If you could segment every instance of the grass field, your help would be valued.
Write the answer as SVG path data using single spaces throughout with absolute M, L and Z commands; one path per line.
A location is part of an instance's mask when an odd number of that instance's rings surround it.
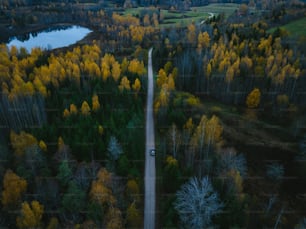
M 166 10 L 161 10 L 162 15 L 163 13 L 164 18 L 163 22 L 159 25 L 162 27 L 172 26 L 176 25 L 177 26 L 181 25 L 184 26 L 190 24 L 192 21 L 199 22 L 208 18 L 210 14 L 208 13 L 212 13 L 217 16 L 219 14 L 224 13 L 224 14 L 226 18 L 232 14 L 239 6 L 239 4 L 229 3 L 220 4 L 216 3 L 217 4 L 210 4 L 206 6 L 196 7 L 191 7 L 191 10 L 183 12 L 173 12 Z M 129 14 L 135 16 L 139 16 L 141 11 L 145 9 L 144 7 L 139 7 L 137 8 L 133 8 L 124 10 L 124 15 L 128 15 Z
M 281 28 L 286 30 L 287 32 L 288 30 L 289 36 L 299 37 L 302 36 L 306 36 L 306 17 L 303 18 L 295 21 L 293 21 L 280 27 Z M 268 30 L 269 33 L 273 33 L 277 28 L 276 27 Z

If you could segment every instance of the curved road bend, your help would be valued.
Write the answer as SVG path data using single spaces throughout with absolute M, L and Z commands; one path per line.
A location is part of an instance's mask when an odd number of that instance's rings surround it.
M 154 123 L 153 114 L 153 98 L 154 88 L 152 64 L 152 48 L 150 48 L 148 55 L 148 83 L 147 98 L 146 121 L 146 137 L 145 160 L 145 175 L 144 179 L 145 187 L 145 192 L 144 199 L 145 197 L 144 210 L 144 229 L 155 229 L 155 157 L 150 155 L 149 152 L 150 149 L 155 149 Z

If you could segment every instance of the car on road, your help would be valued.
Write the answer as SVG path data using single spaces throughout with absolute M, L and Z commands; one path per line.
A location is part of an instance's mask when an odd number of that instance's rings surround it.
M 156 152 L 155 149 L 151 149 L 150 148 L 149 153 L 151 156 L 155 156 Z

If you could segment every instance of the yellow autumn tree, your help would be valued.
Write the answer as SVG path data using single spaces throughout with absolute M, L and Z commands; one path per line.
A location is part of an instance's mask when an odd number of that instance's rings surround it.
M 143 18 L 143 22 L 144 26 L 149 26 L 150 24 L 150 18 L 148 14 L 146 14 Z
M 16 220 L 18 228 L 40 228 L 41 224 L 42 217 L 44 212 L 44 207 L 38 202 L 39 201 L 33 200 L 30 205 L 28 202 L 23 202 L 21 208 L 21 216 L 18 216 Z
M 206 31 L 202 33 L 199 33 L 198 38 L 198 46 L 199 44 L 202 48 L 206 48 L 208 47 L 210 42 L 210 37 L 209 35 Z
M 40 140 L 39 145 L 39 146 L 45 153 L 47 150 L 47 146 L 43 140 Z
M 70 113 L 68 109 L 66 107 L 63 112 L 63 117 L 66 118 L 70 116 Z
M 175 85 L 174 76 L 173 78 L 172 74 L 169 74 L 168 78 L 168 82 L 167 82 L 169 90 L 175 90 Z
M 220 141 L 221 140 L 221 136 L 223 131 L 223 129 L 222 125 L 221 125 L 218 117 L 214 115 L 207 121 L 205 131 L 206 142 L 208 145 L 209 148 L 213 143 L 213 145 Z
M 189 43 L 194 44 L 196 40 L 196 28 L 194 22 L 192 22 L 192 23 L 188 25 L 187 30 L 187 39 Z
M 122 215 L 121 211 L 117 208 L 116 207 L 112 207 L 110 208 L 109 208 L 105 218 L 106 218 L 106 228 L 109 229 L 119 229 L 123 228 L 123 222 Z
M 23 155 L 26 148 L 31 146 L 33 145 L 37 145 L 38 143 L 37 139 L 33 136 L 30 134 L 23 131 L 20 132 L 20 134 L 17 134 L 13 131 L 11 131 L 10 134 L 10 138 L 11 144 L 14 150 L 14 151 L 17 156 L 21 156 Z
M 98 111 L 100 109 L 100 105 L 98 96 L 97 95 L 93 95 L 92 98 L 92 110 L 94 111 Z
M 168 105 L 170 93 L 168 87 L 168 85 L 167 84 L 163 84 L 159 94 L 159 99 L 160 105 L 166 107 Z
M 3 188 L 1 202 L 4 207 L 8 206 L 12 204 L 17 204 L 21 199 L 21 195 L 25 192 L 27 187 L 27 183 L 26 180 L 20 177 L 11 170 L 7 170 L 4 176 L 3 181 Z
M 102 205 L 106 204 L 113 205 L 116 203 L 116 199 L 114 197 L 110 188 L 111 178 L 111 173 L 108 172 L 105 168 L 101 168 L 98 173 L 97 178 L 96 180 L 92 181 L 90 193 L 89 194 L 92 201 L 96 202 L 102 206 Z
M 76 105 L 72 104 L 70 104 L 70 115 L 76 115 L 78 113 L 78 109 L 77 109 Z
M 33 82 L 35 89 L 41 94 L 45 97 L 47 96 L 47 90 L 46 88 L 38 77 L 35 77 L 34 81 Z
M 104 132 L 104 129 L 102 125 L 99 125 L 98 127 L 98 131 L 101 136 Z
M 121 80 L 120 85 L 118 87 L 121 92 L 124 90 L 125 90 L 129 91 L 130 89 L 130 82 L 126 76 L 124 76 Z
M 112 64 L 112 68 L 111 71 L 113 79 L 117 82 L 120 76 L 121 72 L 121 68 L 120 64 L 116 61 Z
M 259 89 L 258 88 L 254 88 L 248 95 L 246 99 L 246 104 L 248 108 L 254 108 L 258 107 L 260 103 L 261 93 Z
M 140 61 L 136 59 L 132 59 L 134 60 L 131 60 L 128 67 L 128 71 L 132 73 L 138 74 L 140 76 L 144 74 L 146 70 L 145 69 L 144 64 L 141 60 L 141 63 Z
M 131 25 L 129 28 L 132 39 L 135 42 L 141 42 L 143 39 L 145 32 L 144 27 L 140 26 L 137 26 Z
M 129 63 L 126 57 L 122 60 L 121 65 L 121 72 L 124 73 L 128 70 Z
M 81 114 L 85 116 L 91 115 L 90 114 L 90 107 L 86 101 L 85 100 L 82 104 L 81 109 Z
M 136 78 L 133 85 L 132 86 L 133 90 L 137 93 L 138 93 L 141 87 L 141 83 L 139 79 L 137 78 Z
M 60 136 L 58 139 L 58 149 L 62 149 L 60 148 L 64 147 L 65 144 L 63 138 Z
M 164 69 L 160 69 L 158 73 L 157 79 L 156 82 L 158 87 L 162 87 L 163 84 L 167 82 L 168 78 L 167 77 L 166 71 Z

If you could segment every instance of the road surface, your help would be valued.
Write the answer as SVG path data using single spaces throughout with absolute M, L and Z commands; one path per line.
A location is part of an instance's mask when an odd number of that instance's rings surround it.
M 155 157 L 149 154 L 150 149 L 155 149 L 154 123 L 153 114 L 153 100 L 154 86 L 152 64 L 152 47 L 148 54 L 148 85 L 147 98 L 146 121 L 146 137 L 145 160 L 145 175 L 144 179 L 145 187 L 145 192 L 144 199 L 145 197 L 144 210 L 144 229 L 155 229 L 155 206 L 156 202 L 155 197 Z
M 208 14 L 209 14 L 208 18 L 204 20 L 203 19 L 200 23 L 201 25 L 204 24 L 207 19 L 212 19 L 210 18 L 214 17 L 214 13 L 209 12 Z

